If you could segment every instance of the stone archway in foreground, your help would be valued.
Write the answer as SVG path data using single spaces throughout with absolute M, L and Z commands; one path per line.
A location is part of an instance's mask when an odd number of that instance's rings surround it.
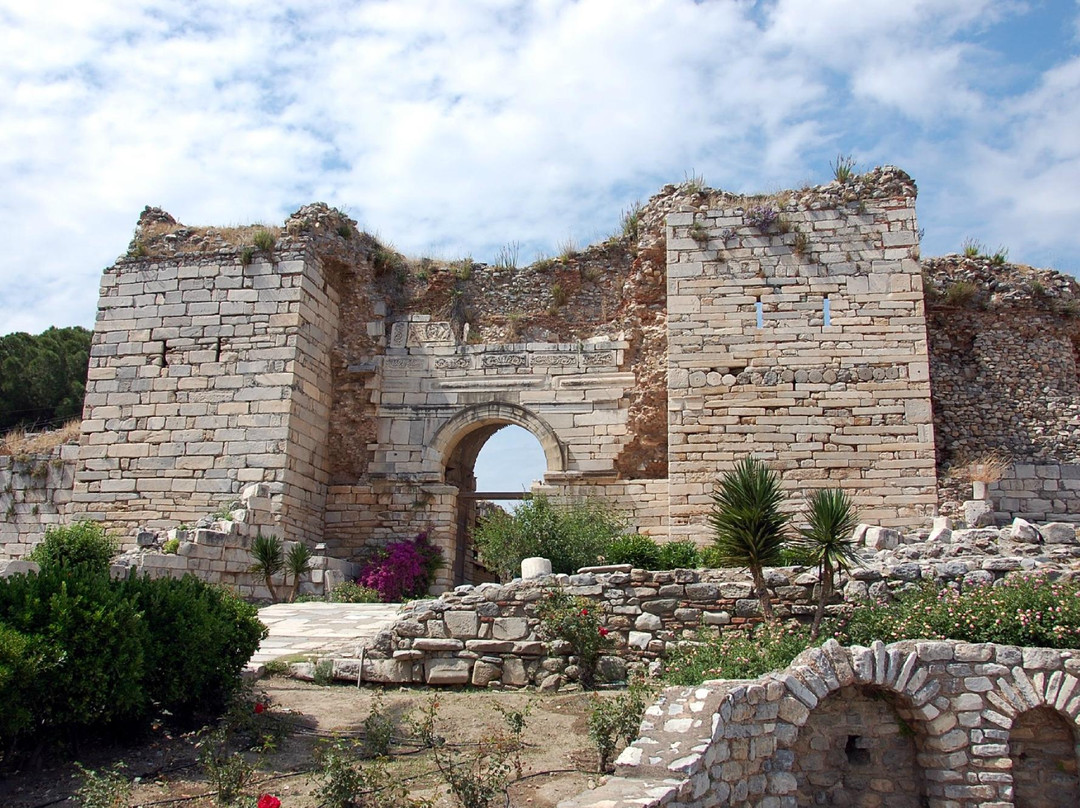
M 1009 750 L 1011 758 L 1015 805 L 1021 808 L 1064 808 L 1080 805 L 1080 780 L 1078 776 L 1078 748 L 1076 734 L 1070 723 L 1055 710 L 1045 705 L 1024 712 L 1017 717 L 1009 734 Z
M 895 694 L 880 689 L 852 685 L 835 690 L 811 712 L 792 747 L 794 755 L 792 771 L 797 783 L 796 803 L 800 808 L 823 805 L 842 807 L 876 808 L 881 805 L 896 808 L 920 808 L 924 803 L 924 778 L 918 759 L 913 721 L 901 716 L 907 712 L 898 705 Z

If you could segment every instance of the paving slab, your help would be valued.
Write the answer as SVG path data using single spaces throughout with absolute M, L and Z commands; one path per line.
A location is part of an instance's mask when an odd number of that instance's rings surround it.
M 401 604 L 353 604 L 309 602 L 273 604 L 259 610 L 259 618 L 270 630 L 249 662 L 249 667 L 257 666 L 276 659 L 299 655 L 309 655 L 321 657 L 352 658 L 359 656 L 359 649 L 370 643 L 379 632 L 393 624 L 399 615 Z

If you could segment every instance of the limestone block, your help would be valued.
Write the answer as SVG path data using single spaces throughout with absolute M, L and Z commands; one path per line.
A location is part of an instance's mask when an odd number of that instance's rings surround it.
M 502 670 L 500 665 L 481 660 L 474 663 L 472 674 L 472 685 L 479 687 L 485 687 L 501 678 Z
M 502 684 L 517 687 L 525 687 L 528 683 L 528 678 L 524 664 L 520 659 L 509 658 L 503 661 L 502 676 Z
M 1076 544 L 1076 525 L 1070 523 L 1058 522 L 1053 522 L 1044 525 L 1039 529 L 1046 544 Z
M 993 523 L 993 511 L 990 502 L 986 500 L 968 500 L 963 503 L 964 520 L 969 527 L 982 527 Z
M 1041 542 L 1042 537 L 1038 529 L 1029 522 L 1019 517 L 1014 519 L 1011 528 L 1011 539 L 1016 542 L 1036 544 Z
M 444 620 L 451 637 L 472 639 L 477 636 L 479 628 L 479 619 L 476 611 L 449 611 L 444 614 Z
M 424 668 L 425 682 L 430 685 L 446 685 L 465 684 L 469 683 L 472 663 L 464 659 L 430 659 L 425 661 Z
M 894 549 L 900 544 L 901 538 L 900 532 L 894 529 L 882 527 L 870 527 L 865 531 L 864 538 L 865 545 L 879 550 L 889 550 Z
M 528 624 L 526 618 L 497 618 L 493 621 L 492 628 L 492 638 L 498 640 L 513 640 L 524 638 L 528 633 Z
M 413 664 L 409 661 L 393 659 L 376 659 L 366 658 L 363 664 L 363 679 L 368 682 L 383 683 L 409 683 L 413 681 Z

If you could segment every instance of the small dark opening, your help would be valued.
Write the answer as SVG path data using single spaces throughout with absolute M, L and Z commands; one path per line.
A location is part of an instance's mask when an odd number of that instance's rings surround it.
M 222 341 L 221 337 L 216 338 L 215 357 L 215 362 L 220 362 L 221 358 L 222 345 Z
M 870 763 L 870 756 L 869 751 L 861 746 L 861 736 L 855 735 L 849 735 L 845 748 L 845 753 L 849 763 L 853 765 L 866 765 Z
M 163 340 L 161 344 L 161 355 L 160 353 L 161 365 L 163 367 L 168 367 L 167 348 L 167 341 Z

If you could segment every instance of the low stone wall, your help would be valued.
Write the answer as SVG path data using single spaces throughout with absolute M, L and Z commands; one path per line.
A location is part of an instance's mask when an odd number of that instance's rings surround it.
M 649 665 L 702 628 L 732 629 L 759 619 L 760 608 L 746 571 L 737 569 L 646 571 L 623 566 L 584 568 L 578 575 L 555 575 L 503 584 L 464 585 L 434 600 L 414 601 L 404 607 L 402 619 L 365 651 L 362 674 L 364 681 L 395 683 L 460 684 L 518 687 L 533 684 L 551 688 L 573 679 L 576 671 L 567 645 L 544 643 L 536 613 L 538 603 L 553 586 L 594 601 L 614 642 L 611 656 L 601 659 L 601 675 L 616 681 L 625 675 L 627 663 Z M 968 585 L 988 584 L 1014 573 L 1041 571 L 1058 578 L 1080 576 L 1080 546 L 1070 525 L 1054 531 L 1019 523 L 1016 528 L 936 531 L 932 542 L 924 532 L 905 535 L 885 528 L 862 529 L 861 563 L 840 580 L 835 610 L 843 599 L 851 603 L 882 597 L 924 579 Z M 809 620 L 816 606 L 817 571 L 800 567 L 770 568 L 764 573 L 778 616 Z M 340 660 L 337 675 L 354 681 L 360 672 L 358 660 Z
M 618 757 L 615 776 L 598 788 L 561 803 L 559 808 L 622 808 L 744 806 L 772 808 L 819 805 L 864 805 L 1004 808 L 1013 805 L 1074 806 L 1080 803 L 1075 738 L 1080 729 L 1080 652 L 954 642 L 910 641 L 845 648 L 832 641 L 799 655 L 787 669 L 749 681 L 716 681 L 689 688 L 668 688 L 646 712 L 641 737 Z
M 42 539 L 47 528 L 66 522 L 65 510 L 70 500 L 79 448 L 77 444 L 65 444 L 47 453 L 7 456 L 0 456 L 0 558 L 23 558 Z
M 989 486 L 989 495 L 995 506 L 995 519 L 999 524 L 1017 517 L 1030 521 L 1054 521 L 1080 523 L 1080 464 L 1072 463 L 1015 464 L 1002 480 Z

